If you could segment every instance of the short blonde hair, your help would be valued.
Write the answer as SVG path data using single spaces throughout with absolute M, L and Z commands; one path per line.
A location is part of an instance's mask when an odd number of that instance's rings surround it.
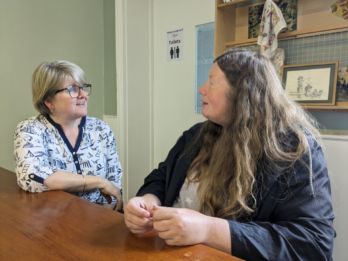
M 49 62 L 44 62 L 39 65 L 34 71 L 32 77 L 32 94 L 33 104 L 36 110 L 40 113 L 44 115 L 49 115 L 50 113 L 44 102 L 49 98 L 54 96 L 56 91 L 60 89 L 63 83 L 67 78 L 71 78 L 79 84 L 82 85 L 85 81 L 85 74 L 83 70 L 77 65 L 68 61 L 61 60 L 57 61 Z

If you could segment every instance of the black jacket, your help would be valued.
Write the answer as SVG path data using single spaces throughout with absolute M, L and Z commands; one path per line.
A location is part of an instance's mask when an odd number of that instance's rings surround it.
M 275 173 L 264 175 L 260 169 L 257 176 L 262 176 L 262 182 L 258 183 L 260 193 L 257 197 L 257 208 L 251 217 L 247 217 L 236 220 L 228 220 L 230 228 L 233 255 L 249 260 L 332 260 L 333 241 L 335 234 L 333 223 L 334 216 L 332 207 L 330 185 L 326 163 L 321 147 L 314 140 L 309 138 L 309 143 L 311 150 L 313 177 L 309 176 L 308 168 L 302 163 L 310 161 L 307 155 L 302 160 L 295 163 L 290 174 Z M 158 168 L 154 170 L 145 178 L 145 182 L 136 195 L 140 196 L 149 193 L 156 195 L 164 206 L 172 206 L 178 195 L 186 177 L 187 170 L 200 148 L 195 148 L 193 155 L 183 154 L 184 149 L 190 144 L 198 134 L 201 124 L 197 124 L 183 134 L 169 153 L 165 161 L 159 164 Z

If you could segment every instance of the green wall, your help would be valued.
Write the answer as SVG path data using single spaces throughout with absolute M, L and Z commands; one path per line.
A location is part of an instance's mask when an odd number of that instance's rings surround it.
M 115 0 L 104 0 L 104 62 L 104 114 L 116 116 L 117 108 L 115 100 L 116 98 L 116 67 L 115 44 Z
M 31 75 L 36 66 L 43 61 L 49 61 L 57 59 L 64 59 L 69 60 L 81 66 L 86 72 L 87 80 L 93 84 L 93 92 L 89 104 L 89 115 L 101 118 L 104 113 L 104 107 L 113 112 L 108 106 L 104 106 L 104 81 L 114 89 L 106 91 L 112 96 L 107 102 L 116 103 L 116 97 L 111 93 L 115 91 L 115 81 L 111 76 L 106 80 L 104 75 L 111 75 L 112 72 L 104 73 L 104 66 L 108 65 L 109 70 L 114 70 L 111 60 L 106 63 L 105 58 L 109 50 L 114 48 L 114 46 L 104 44 L 104 39 L 108 41 L 109 37 L 104 37 L 104 2 L 110 5 L 109 0 L 29 0 L 0 0 L 0 91 L 0 116 L 1 120 L 0 129 L 0 166 L 10 169 L 14 167 L 13 150 L 13 132 L 18 122 L 30 116 L 37 114 L 32 105 L 31 96 Z M 111 32 L 114 36 L 114 26 L 106 27 L 105 32 Z M 113 49 L 110 58 L 115 55 Z M 110 16 L 112 11 L 107 9 Z

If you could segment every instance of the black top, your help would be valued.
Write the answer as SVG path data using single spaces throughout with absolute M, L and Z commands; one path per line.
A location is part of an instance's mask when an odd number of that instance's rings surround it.
M 262 182 L 256 182 L 260 193 L 257 197 L 257 207 L 252 216 L 238 218 L 238 220 L 228 220 L 230 228 L 233 255 L 249 260 L 332 260 L 333 241 L 335 234 L 333 227 L 334 216 L 332 206 L 330 184 L 326 163 L 321 147 L 314 139 L 308 138 L 309 145 L 311 150 L 312 170 L 314 176 L 310 177 L 308 168 L 304 163 L 308 164 L 310 157 L 306 155 L 292 166 L 286 173 L 272 173 L 272 169 L 258 169 L 258 177 L 262 176 Z M 178 195 L 185 180 L 188 168 L 200 149 L 199 143 L 191 154 L 183 153 L 185 148 L 190 146 L 203 124 L 198 124 L 183 133 L 164 161 L 145 178 L 144 184 L 137 193 L 138 197 L 148 193 L 156 195 L 164 206 L 172 206 Z M 264 162 L 263 166 L 271 166 L 271 162 Z

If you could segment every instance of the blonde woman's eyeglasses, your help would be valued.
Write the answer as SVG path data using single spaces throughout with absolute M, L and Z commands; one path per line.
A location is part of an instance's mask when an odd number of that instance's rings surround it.
M 56 91 L 55 94 L 59 93 L 60 92 L 67 91 L 72 98 L 76 98 L 79 97 L 82 90 L 87 96 L 90 96 L 91 92 L 92 86 L 91 84 L 84 84 L 81 86 L 79 86 L 74 84 L 67 87 Z

